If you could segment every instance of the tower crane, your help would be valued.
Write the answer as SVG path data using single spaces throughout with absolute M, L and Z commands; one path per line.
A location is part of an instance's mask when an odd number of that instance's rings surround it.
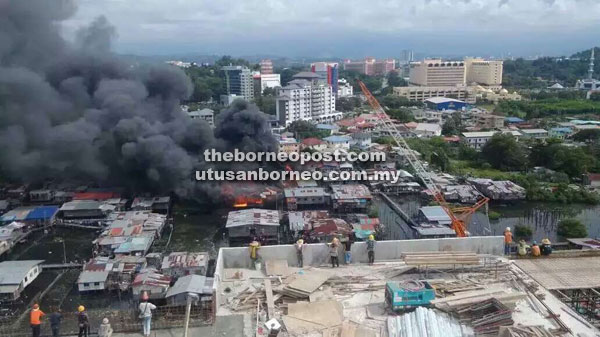
M 468 234 L 466 229 L 472 215 L 480 208 L 487 205 L 489 198 L 485 197 L 481 199 L 475 204 L 469 207 L 463 207 L 452 209 L 445 199 L 441 190 L 435 183 L 432 177 L 432 173 L 428 171 L 421 161 L 402 136 L 395 125 L 392 120 L 366 86 L 362 81 L 357 80 L 359 85 L 369 104 L 372 108 L 385 130 L 388 130 L 396 145 L 399 149 L 399 154 L 406 158 L 418 177 L 420 178 L 425 186 L 433 196 L 433 198 L 443 209 L 451 219 L 451 226 L 458 237 L 466 237 Z

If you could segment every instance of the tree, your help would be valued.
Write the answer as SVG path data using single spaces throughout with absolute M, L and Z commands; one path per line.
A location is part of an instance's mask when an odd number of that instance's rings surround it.
M 457 111 L 452 114 L 451 118 L 448 118 L 442 127 L 442 134 L 447 135 L 457 135 L 461 133 L 464 127 L 462 123 L 462 117 L 460 112 L 458 111 Z
M 532 237 L 533 233 L 532 229 L 530 227 L 520 224 L 519 224 L 514 227 L 515 239 L 518 240 L 528 240 Z
M 519 170 L 523 170 L 527 161 L 527 157 L 523 148 L 511 134 L 496 134 L 483 146 L 481 154 L 483 159 L 489 163 L 494 168 L 507 171 Z
M 401 77 L 400 77 L 396 71 L 393 71 L 388 73 L 387 77 L 388 85 L 391 87 L 397 87 L 406 86 L 409 84 Z
M 276 94 L 275 89 L 270 87 L 266 87 L 263 91 L 262 95 L 265 96 L 275 96 Z
M 379 137 L 372 140 L 372 142 L 379 144 L 388 145 L 395 145 L 395 141 L 394 141 L 393 137 L 389 136 L 382 136 L 384 137 Z
M 450 165 L 450 161 L 448 155 L 443 151 L 432 152 L 430 159 L 432 165 L 436 166 L 445 173 L 447 171 Z
M 391 109 L 387 111 L 387 114 L 392 118 L 402 123 L 405 123 L 410 122 L 415 120 L 413 113 L 408 109 L 406 108 L 400 108 L 396 109 Z
M 548 140 L 546 143 L 542 142 L 538 142 L 533 145 L 530 154 L 529 159 L 531 166 L 543 166 L 550 169 L 567 174 L 570 177 L 579 177 L 584 173 L 588 171 L 596 165 L 596 160 L 592 155 L 588 154 L 584 148 L 578 147 L 567 147 L 559 140 Z
M 317 138 L 321 138 L 326 137 L 330 132 L 326 130 L 320 130 L 316 128 L 317 127 L 308 121 L 298 120 L 290 124 L 287 129 L 290 132 L 294 133 L 298 139 L 302 139 L 314 137 Z
M 259 107 L 260 111 L 270 115 L 275 115 L 276 113 L 276 98 L 273 96 L 260 96 L 255 99 L 255 104 Z
M 600 129 L 586 129 L 580 131 L 573 135 L 573 139 L 577 141 L 582 142 L 593 141 L 600 140 Z
M 564 238 L 584 238 L 588 236 L 587 230 L 584 224 L 578 220 L 573 218 L 568 218 L 570 219 L 565 219 L 559 222 L 557 230 L 557 234 Z
M 592 92 L 590 96 L 590 100 L 595 101 L 600 101 L 600 92 L 594 91 L 596 92 Z
M 344 112 L 349 112 L 361 106 L 361 102 L 359 98 L 357 97 L 341 97 L 336 99 L 336 110 Z

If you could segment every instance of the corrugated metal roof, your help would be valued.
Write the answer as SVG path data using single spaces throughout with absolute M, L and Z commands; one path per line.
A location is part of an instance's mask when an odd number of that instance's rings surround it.
M 0 285 L 7 285 L 18 284 L 22 282 L 25 277 L 34 266 L 41 264 L 45 260 L 20 260 L 18 261 L 8 261 L 0 262 Z
M 257 209 L 244 209 L 246 210 L 234 211 L 230 212 L 227 219 L 226 228 L 236 227 L 250 225 L 275 226 L 279 226 L 279 212 L 275 210 Z
M 198 275 L 188 275 L 178 279 L 174 286 L 169 289 L 165 297 L 170 297 L 175 296 L 179 294 L 185 293 L 208 294 L 212 294 L 212 289 L 207 284 L 210 279 L 208 279 L 204 276 Z
M 87 270 L 80 273 L 77 283 L 79 284 L 82 283 L 107 282 L 106 281 L 108 277 L 109 273 L 108 271 L 87 271 Z

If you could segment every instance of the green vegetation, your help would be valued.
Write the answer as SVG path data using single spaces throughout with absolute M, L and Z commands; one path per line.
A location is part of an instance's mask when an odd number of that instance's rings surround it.
M 451 118 L 448 118 L 442 127 L 442 134 L 447 136 L 452 135 L 459 135 L 464 129 L 464 127 L 462 121 L 461 113 L 458 111 L 452 114 Z
M 341 97 L 336 100 L 336 110 L 344 112 L 348 112 L 352 111 L 357 108 L 361 107 L 362 103 L 358 97 Z
M 382 136 L 384 137 L 379 137 L 372 140 L 372 142 L 379 144 L 390 145 L 394 145 L 395 143 L 393 137 L 389 136 Z
M 527 158 L 522 145 L 517 142 L 515 137 L 509 134 L 496 133 L 484 146 L 481 152 L 481 157 L 494 168 L 506 171 L 524 170 L 527 162 Z
M 572 137 L 575 141 L 584 142 L 590 142 L 599 141 L 600 139 L 600 129 L 588 129 L 586 130 L 582 130 L 578 132 Z
M 222 58 L 216 61 L 214 65 L 208 66 L 200 66 L 194 65 L 184 70 L 190 79 L 193 85 L 193 92 L 190 101 L 201 102 L 210 100 L 211 98 L 218 101 L 221 94 L 225 94 L 225 87 L 223 79 L 220 74 L 222 66 L 229 65 L 242 65 L 252 67 L 249 62 L 243 59 L 238 59 L 227 56 L 223 56 Z
M 559 222 L 557 230 L 557 234 L 564 238 L 585 238 L 588 234 L 585 225 L 576 219 L 571 218 L 569 219 L 565 219 Z
M 393 87 L 409 86 L 406 80 L 399 76 L 397 72 L 393 71 L 387 74 L 387 76 L 388 86 Z
M 407 98 L 391 94 L 390 94 L 377 98 L 382 106 L 387 109 L 398 109 L 404 107 L 409 107 L 414 106 L 419 107 L 423 107 L 424 103 L 417 101 L 412 101 Z
M 532 229 L 529 227 L 521 224 L 517 224 L 514 228 L 515 239 L 518 240 L 528 240 L 532 237 L 533 233 Z
M 347 79 L 350 84 L 354 87 L 354 90 L 358 93 L 360 90 L 357 79 L 358 80 L 362 81 L 370 91 L 374 94 L 380 90 L 381 90 L 383 82 L 383 76 L 370 76 L 358 73 L 354 71 L 340 70 L 339 73 L 339 78 L 343 78 Z
M 378 208 L 375 206 L 370 206 L 368 212 L 368 217 L 371 218 L 377 218 L 379 215 Z
M 596 101 L 581 99 L 569 99 L 551 98 L 532 101 L 500 101 L 494 111 L 507 116 L 517 116 L 523 118 L 529 119 L 547 117 L 558 115 L 564 115 L 587 114 L 587 113 L 596 114 L 600 112 L 600 101 Z
M 493 137 L 484 148 L 482 152 L 478 152 L 461 143 L 457 144 L 445 143 L 442 138 L 436 137 L 429 139 L 407 139 L 409 146 L 422 154 L 423 159 L 445 172 L 462 176 L 494 179 L 495 180 L 510 180 L 525 188 L 527 192 L 527 200 L 566 203 L 577 203 L 596 204 L 600 203 L 600 195 L 582 188 L 578 185 L 570 184 L 571 180 L 578 183 L 583 172 L 600 172 L 600 144 L 593 144 L 585 147 L 575 148 L 567 147 L 558 141 L 552 140 L 547 143 L 534 143 L 529 150 L 522 142 L 515 142 L 510 135 Z M 534 170 L 528 169 L 535 166 L 543 166 L 550 169 Z
M 327 130 L 321 130 L 317 129 L 315 125 L 307 121 L 298 120 L 300 121 L 295 121 L 288 126 L 287 131 L 292 132 L 299 141 L 303 139 L 308 138 L 314 137 L 320 139 L 329 136 L 330 132 Z
M 496 220 L 500 219 L 501 215 L 501 213 L 489 210 L 491 211 L 488 212 L 488 216 L 490 220 Z
M 505 60 L 503 66 L 503 85 L 507 87 L 524 88 L 544 88 L 555 82 L 559 82 L 566 86 L 573 86 L 578 79 L 585 77 L 587 72 L 591 49 L 572 55 L 570 59 L 545 57 L 534 60 L 525 60 L 520 58 L 515 60 Z M 600 48 L 596 47 L 595 56 L 596 60 L 595 65 L 595 73 L 600 72 Z
M 263 95 L 255 98 L 254 102 L 258 107 L 261 111 L 267 114 L 274 115 L 276 114 L 276 100 L 275 93 L 274 89 L 270 88 L 265 88 Z

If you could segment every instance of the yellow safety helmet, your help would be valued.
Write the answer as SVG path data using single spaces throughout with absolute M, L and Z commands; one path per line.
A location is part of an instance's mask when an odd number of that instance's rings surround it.
M 78 312 L 82 312 L 85 311 L 85 307 L 82 305 L 81 304 L 78 308 Z
M 374 235 L 369 235 L 368 239 L 370 240 L 374 240 Z
M 301 245 L 302 244 L 304 243 L 303 239 L 298 239 L 297 243 Z

